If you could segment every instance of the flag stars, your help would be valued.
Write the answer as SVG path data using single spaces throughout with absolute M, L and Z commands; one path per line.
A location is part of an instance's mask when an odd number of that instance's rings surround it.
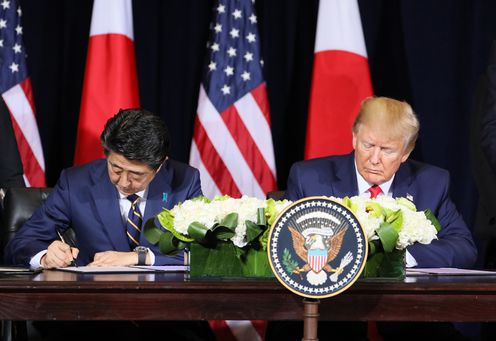
M 3 42 L 5 41 L 2 39 L 0 39 L 0 47 L 4 47 Z
M 241 74 L 241 77 L 245 82 L 250 80 L 251 78 L 251 76 L 249 72 L 245 71 Z
M 226 85 L 225 85 L 221 88 L 221 92 L 225 95 L 231 94 L 230 93 L 230 86 Z
M 246 52 L 244 56 L 242 57 L 247 61 L 245 62 L 249 62 L 253 60 L 253 54 L 249 52 Z
M 22 15 L 22 11 L 20 6 L 18 6 L 17 12 L 19 17 L 23 16 Z
M 6 28 L 7 26 L 7 21 L 3 19 L 0 19 L 0 28 Z
M 236 55 L 236 49 L 232 47 L 230 47 L 227 51 L 227 52 L 230 58 L 231 57 L 235 57 Z
M 15 29 L 17 34 L 20 35 L 24 34 L 23 33 L 23 31 L 22 26 L 21 26 L 18 24 Z
M 238 38 L 239 36 L 239 30 L 234 28 L 230 31 L 231 38 L 232 36 L 233 40 L 234 38 Z
M 218 33 L 222 32 L 222 25 L 218 23 L 217 23 L 214 28 L 215 32 Z
M 225 13 L 225 5 L 219 4 L 219 6 L 217 8 L 217 12 L 220 13 Z
M 19 71 L 19 64 L 17 64 L 13 62 L 9 67 L 9 69 L 10 69 L 12 73 L 14 73 Z
M 215 71 L 217 67 L 216 63 L 213 61 L 212 60 L 208 66 L 209 70 L 211 71 Z
M 257 23 L 257 19 L 256 15 L 252 14 L 251 14 L 249 18 L 249 20 L 252 24 L 256 24 Z
M 212 51 L 218 52 L 220 48 L 219 49 L 219 44 L 217 43 L 213 43 L 211 47 Z
M 5 0 L 3 2 L 2 0 L 1 6 L 4 8 L 2 9 L 6 9 L 10 8 L 10 1 L 6 0 Z
M 224 71 L 227 77 L 228 76 L 232 76 L 234 73 L 234 68 L 230 66 L 227 66 L 224 70 Z
M 256 41 L 256 37 L 255 34 L 251 33 L 249 33 L 246 37 L 246 38 L 250 43 L 254 43 Z
M 242 11 L 238 9 L 236 9 L 232 14 L 235 19 L 241 19 L 242 15 Z
M 12 48 L 15 53 L 18 54 L 16 53 L 21 53 L 21 45 L 20 45 L 16 43 Z

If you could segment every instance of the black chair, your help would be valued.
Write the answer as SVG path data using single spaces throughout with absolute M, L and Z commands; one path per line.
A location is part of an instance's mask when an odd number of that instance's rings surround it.
M 14 236 L 16 232 L 43 202 L 51 191 L 51 188 L 11 188 L 4 190 L 4 197 L 0 199 L 0 205 L 2 209 L 1 219 L 0 240 L 0 262 L 3 263 L 3 252 L 6 245 Z M 25 321 L 2 321 L 1 336 L 1 340 L 5 341 L 18 340 L 27 340 L 27 327 Z
M 267 193 L 266 195 L 267 199 L 282 200 L 284 197 L 285 191 L 281 190 L 282 191 L 272 191 Z
M 16 231 L 23 225 L 25 221 L 29 219 L 34 212 L 46 199 L 51 191 L 51 188 L 31 188 L 10 188 L 5 191 L 5 195 L 3 199 L 2 226 L 0 233 L 0 248 L 3 256 L 3 251 L 8 242 L 14 237 Z

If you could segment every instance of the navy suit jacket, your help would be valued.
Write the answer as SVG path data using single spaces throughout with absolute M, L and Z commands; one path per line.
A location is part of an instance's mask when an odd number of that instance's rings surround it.
M 442 229 L 438 234 L 438 239 L 427 245 L 417 243 L 408 247 L 408 251 L 418 263 L 418 267 L 452 267 L 469 268 L 473 266 L 476 260 L 477 252 L 471 233 L 449 197 L 449 173 L 443 169 L 411 160 L 406 160 L 396 172 L 391 189 L 394 197 L 412 197 L 418 210 L 431 209 L 440 222 Z M 294 200 L 310 196 L 330 196 L 341 197 L 358 195 L 358 187 L 353 153 L 341 156 L 333 156 L 303 161 L 294 164 L 291 168 L 285 195 L 287 199 Z
M 100 159 L 78 167 L 74 167 L 63 171 L 56 185 L 46 201 L 20 229 L 6 248 L 5 260 L 13 264 L 29 265 L 30 259 L 39 252 L 46 249 L 57 238 L 56 229 L 63 231 L 70 227 L 74 230 L 80 252 L 77 258 L 77 265 L 85 265 L 91 262 L 96 252 L 107 251 L 122 251 L 129 252 L 130 250 L 119 206 L 119 195 L 115 186 L 111 183 L 107 170 L 107 163 L 105 159 Z M 147 200 L 144 215 L 144 222 L 158 213 L 165 207 L 169 209 L 178 203 L 201 194 L 200 178 L 198 170 L 185 164 L 168 159 L 149 185 Z M 155 253 L 155 265 L 172 264 L 183 264 L 183 254 L 172 257 L 160 254 L 158 247 L 150 244 L 141 232 L 140 244 L 149 248 Z

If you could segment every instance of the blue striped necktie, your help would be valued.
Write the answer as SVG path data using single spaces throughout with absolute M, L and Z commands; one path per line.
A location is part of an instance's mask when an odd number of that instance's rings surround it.
M 126 198 L 131 201 L 131 207 L 129 211 L 126 225 L 128 241 L 131 249 L 132 250 L 139 245 L 139 240 L 143 219 L 142 215 L 139 209 L 139 202 L 141 198 L 137 194 L 132 194 Z

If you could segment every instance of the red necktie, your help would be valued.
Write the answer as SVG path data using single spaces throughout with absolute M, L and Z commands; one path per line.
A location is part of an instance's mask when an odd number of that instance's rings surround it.
M 380 187 L 381 186 L 375 185 L 374 185 L 367 190 L 370 192 L 370 197 L 372 198 L 376 198 L 382 191 Z

